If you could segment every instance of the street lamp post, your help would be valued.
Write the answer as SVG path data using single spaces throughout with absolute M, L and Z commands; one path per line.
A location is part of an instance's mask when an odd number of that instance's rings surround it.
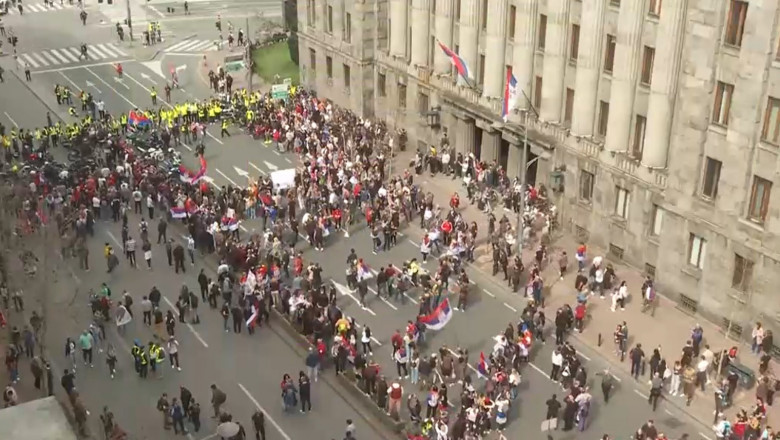
M 128 27 L 131 44 L 134 39 L 133 34 L 132 22 L 131 13 L 131 9 L 130 0 L 126 0 L 127 18 L 127 25 Z

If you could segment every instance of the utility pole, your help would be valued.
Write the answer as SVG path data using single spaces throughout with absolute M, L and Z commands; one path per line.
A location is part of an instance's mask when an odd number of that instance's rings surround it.
M 520 178 L 521 188 L 519 212 L 516 221 L 516 237 L 518 249 L 518 254 L 522 259 L 523 243 L 523 218 L 525 207 L 525 193 L 527 170 L 529 166 L 539 159 L 539 157 L 535 158 L 531 163 L 527 163 L 527 154 L 529 147 L 528 142 L 529 116 L 529 112 L 533 111 L 538 118 L 538 114 L 534 108 L 532 103 L 523 90 L 522 92 L 528 108 L 524 112 L 524 133 L 523 148 L 521 157 L 520 172 Z
M 248 80 L 248 90 L 250 94 L 253 92 L 253 86 L 252 55 L 251 51 L 252 47 L 250 36 L 250 26 L 249 17 L 246 17 L 246 61 Z
M 127 19 L 126 20 L 129 32 L 130 41 L 132 42 L 134 40 L 133 33 L 131 14 L 131 9 L 130 0 L 125 0 L 126 4 L 127 15 Z

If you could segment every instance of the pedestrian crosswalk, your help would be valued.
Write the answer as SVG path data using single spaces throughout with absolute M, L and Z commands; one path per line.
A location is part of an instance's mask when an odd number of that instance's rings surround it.
M 77 63 L 84 60 L 79 46 L 56 49 L 50 49 L 27 53 L 18 54 L 17 61 L 22 67 L 29 65 L 31 69 L 51 68 L 49 67 Z M 126 51 L 112 43 L 106 43 L 104 44 L 91 44 L 87 45 L 87 61 L 99 61 L 116 59 L 129 56 Z
M 29 3 L 23 2 L 23 15 L 30 13 L 52 12 L 76 8 L 76 5 L 67 3 L 61 4 L 58 2 L 47 5 L 43 3 Z M 10 15 L 19 15 L 20 13 L 17 7 L 14 7 L 12 4 L 8 3 L 8 8 L 7 13 Z
M 183 53 L 187 52 L 192 53 L 197 53 L 211 51 L 215 51 L 219 49 L 217 40 L 187 39 L 184 40 L 165 49 L 164 52 L 171 53 Z

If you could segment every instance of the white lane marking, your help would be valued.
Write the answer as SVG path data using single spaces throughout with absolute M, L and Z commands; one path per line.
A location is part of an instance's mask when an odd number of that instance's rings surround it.
M 286 157 L 284 158 L 288 163 L 292 164 L 293 163 L 292 160 Z
M 77 84 L 68 77 L 62 72 L 59 72 L 62 77 L 66 80 L 75 88 L 74 93 L 78 93 L 77 91 L 82 89 L 77 85 Z
M 699 435 L 706 440 L 712 440 L 712 439 L 703 433 L 701 432 L 699 432 Z
M 69 63 L 68 59 L 62 55 L 55 49 L 51 49 L 50 51 L 56 58 L 60 60 L 61 63 L 65 63 L 65 64 Z
M 397 312 L 398 308 L 383 297 L 379 295 L 377 291 L 372 288 L 369 287 L 368 290 L 374 294 L 383 302 L 391 308 Z
M 167 17 L 155 7 L 150 5 L 147 5 L 147 8 L 152 11 L 160 17 L 163 18 Z
M 220 170 L 215 168 L 215 171 L 228 181 L 231 184 L 235 187 L 236 187 L 240 186 L 238 185 L 229 177 Z
M 33 68 L 37 68 L 40 67 L 36 61 L 28 54 L 20 54 L 19 57 L 24 63 L 22 63 L 22 66 L 26 68 L 25 63 L 29 65 Z
M 194 328 L 190 323 L 185 323 L 185 325 L 193 334 L 196 338 L 204 347 L 204 348 L 208 348 L 208 345 L 198 332 Z M 178 310 L 175 306 L 166 296 L 162 296 L 163 299 L 173 311 L 173 312 L 177 317 L 179 314 Z
M 667 409 L 664 409 L 665 413 L 669 415 L 673 415 L 673 413 Z
M 404 293 L 403 292 L 404 297 L 405 297 L 413 303 L 415 304 L 419 304 L 417 300 L 409 296 L 408 294 Z
M 109 56 L 115 58 L 121 56 L 117 53 L 116 53 L 109 47 L 105 44 L 97 44 L 99 45 L 95 46 L 100 48 L 102 52 L 106 53 Z
M 374 337 L 372 337 L 374 336 L 370 337 L 370 340 L 376 344 L 376 345 L 381 347 L 382 346 L 381 342 Z M 360 324 L 356 323 L 355 322 L 355 327 L 356 329 L 360 329 L 361 328 Z
M 207 49 L 212 46 L 213 46 L 213 42 L 210 40 L 206 40 L 202 41 L 197 45 L 190 48 L 190 50 L 195 51 L 202 51 Z
M 251 162 L 248 162 L 249 165 L 262 175 L 266 175 L 266 172 L 258 167 L 258 166 Z
M 48 61 L 38 53 L 37 52 L 30 54 L 34 57 L 45 67 L 47 67 L 50 65 Z
M 479 373 L 479 372 L 474 366 L 469 363 L 467 363 L 468 368 L 472 370 L 472 371 L 476 373 L 481 377 L 483 376 Z M 454 350 L 450 348 L 447 348 L 447 349 L 451 354 L 457 358 L 460 354 Z
M 116 89 L 96 74 L 91 69 L 87 67 L 85 69 L 107 87 L 123 99 L 128 103 L 135 108 L 139 108 L 139 106 L 134 103 L 127 98 L 123 95 Z M 64 76 L 66 75 L 59 72 Z
M 638 395 L 645 399 L 648 399 L 648 396 L 645 394 L 636 389 L 634 389 L 634 392 Z
M 273 426 L 280 434 L 284 440 L 292 440 L 284 431 L 281 427 L 271 416 L 259 403 L 249 392 L 241 383 L 237 383 L 239 387 L 249 399 L 256 407 L 258 409 L 263 412 L 265 416 L 268 420 Z
M 11 123 L 17 128 L 19 128 L 19 126 L 16 122 L 8 113 L 9 112 L 4 112 L 4 114 Z
M 212 134 L 208 131 L 207 130 L 206 134 L 215 141 L 221 145 L 224 145 L 223 141 L 221 139 L 217 138 Z
M 170 51 L 174 51 L 179 49 L 183 46 L 188 45 L 190 42 L 190 40 L 185 40 L 171 46 L 164 50 L 167 52 Z
M 497 297 L 495 295 L 486 289 L 483 288 L 482 291 L 491 297 L 493 298 Z
M 117 62 L 122 63 L 127 63 L 134 62 L 134 59 L 122 59 L 122 60 L 85 64 L 74 66 L 62 67 L 49 69 L 37 70 L 30 73 L 33 75 L 37 75 L 41 74 L 83 69 L 89 67 L 94 67 L 110 65 L 115 65 Z M 123 75 L 127 75 L 126 73 Z
M 90 47 L 92 54 L 97 54 L 97 57 L 102 60 L 108 59 L 109 57 L 107 54 L 103 53 L 97 45 L 91 45 L 88 47 Z
M 407 239 L 408 242 L 414 246 L 419 248 L 419 244 L 418 244 L 415 242 L 409 239 L 408 241 Z
M 590 362 L 592 359 L 588 356 L 579 351 L 576 353 L 581 357 Z
M 517 309 L 505 302 L 502 304 L 507 308 L 514 312 L 517 312 Z
M 529 362 L 529 365 L 535 370 L 541 374 L 545 377 L 549 379 L 550 378 L 548 374 L 539 367 L 534 364 Z
M 122 56 L 128 56 L 128 53 L 126 52 L 121 48 L 117 46 L 113 43 L 108 43 L 107 46 L 114 50 L 117 53 Z
M 51 64 L 52 64 L 56 65 L 61 63 L 56 59 L 56 58 L 46 51 L 41 51 L 41 55 Z

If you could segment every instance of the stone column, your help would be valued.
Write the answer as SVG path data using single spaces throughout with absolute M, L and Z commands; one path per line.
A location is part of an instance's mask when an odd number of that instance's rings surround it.
M 461 15 L 459 27 L 459 54 L 464 60 L 469 70 L 470 79 L 475 79 L 478 66 L 478 35 L 479 5 L 478 0 L 461 0 Z
M 634 103 L 641 51 L 641 41 L 643 20 L 647 12 L 645 0 L 621 1 L 618 23 L 617 39 L 610 99 L 610 105 L 607 134 L 604 148 L 609 151 L 627 151 L 631 131 L 634 112 Z
M 466 156 L 474 151 L 475 123 L 474 119 L 456 119 L 459 126 L 456 131 L 458 139 L 455 142 L 457 152 L 461 153 Z
M 508 18 L 508 0 L 492 0 L 488 2 L 485 59 L 485 76 L 483 79 L 483 94 L 488 97 L 495 98 L 503 98 L 503 87 L 506 75 L 506 45 Z
M 543 67 L 542 100 L 539 119 L 550 122 L 559 122 L 562 118 L 562 111 L 564 91 L 564 80 L 566 61 L 566 42 L 567 28 L 569 21 L 568 15 L 569 11 L 569 0 L 548 0 L 548 7 L 544 62 Z
M 435 0 L 436 3 L 435 29 L 436 38 L 442 43 L 454 51 L 453 42 L 453 32 L 454 8 L 455 0 Z M 435 72 L 439 74 L 449 74 L 452 70 L 451 60 L 444 53 L 439 47 L 434 47 L 435 58 Z
M 687 6 L 687 0 L 665 0 L 657 36 L 656 58 L 664 62 L 654 63 L 651 84 L 651 92 L 648 106 L 646 135 L 642 160 L 642 164 L 651 168 L 666 168 L 670 139 L 674 104 L 677 91 L 677 83 L 680 70 L 683 39 Z
M 427 66 L 430 40 L 430 0 L 412 0 L 412 16 L 411 14 L 412 28 L 411 61 L 413 66 Z
M 594 132 L 595 119 L 600 75 L 600 62 L 603 57 L 602 45 L 605 40 L 603 34 L 604 14 L 606 3 L 610 0 L 583 0 L 578 53 L 572 126 L 571 130 L 573 134 L 583 136 L 592 136 Z
M 397 57 L 405 58 L 407 45 L 406 41 L 407 37 L 408 0 L 390 0 L 390 54 Z
M 483 161 L 489 162 L 494 160 L 498 160 L 500 145 L 500 132 L 483 129 L 482 134 L 481 156 L 479 159 Z
M 513 144 L 515 143 L 510 143 L 509 147 L 509 151 L 507 167 L 507 175 L 511 180 L 515 177 L 519 177 L 520 175 L 522 156 L 522 151 L 523 145 Z
M 515 33 L 515 37 L 513 59 L 513 73 L 518 83 L 518 87 L 523 93 L 518 96 L 517 105 L 518 109 L 526 109 L 528 105 L 527 99 L 522 94 L 524 93 L 530 100 L 534 73 L 534 61 L 538 8 L 538 0 L 522 0 L 518 5 Z

